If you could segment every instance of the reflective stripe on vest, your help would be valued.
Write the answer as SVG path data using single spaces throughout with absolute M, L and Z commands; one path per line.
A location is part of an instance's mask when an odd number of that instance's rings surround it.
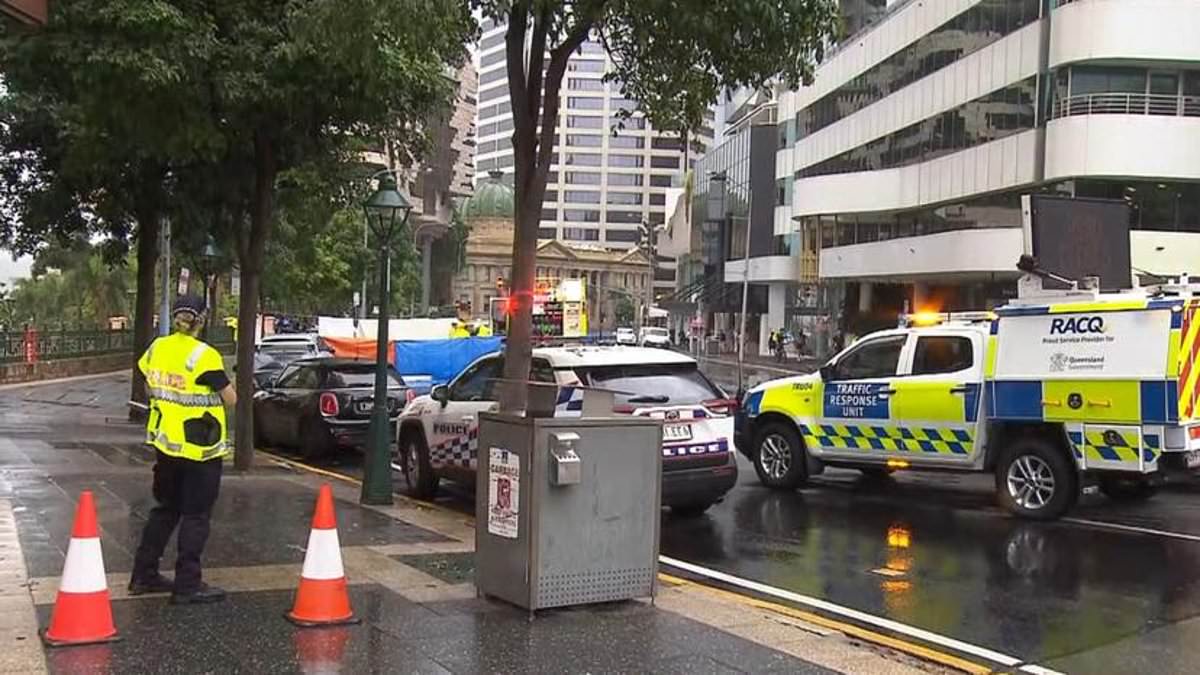
M 185 363 L 185 366 L 188 372 L 193 372 L 195 369 L 198 363 L 208 348 L 206 344 L 200 342 L 192 351 L 189 355 Z
M 150 387 L 150 396 L 158 400 L 174 403 L 186 407 L 197 407 L 204 408 L 217 406 L 222 404 L 222 398 L 217 394 L 183 394 L 166 389 L 155 387 Z

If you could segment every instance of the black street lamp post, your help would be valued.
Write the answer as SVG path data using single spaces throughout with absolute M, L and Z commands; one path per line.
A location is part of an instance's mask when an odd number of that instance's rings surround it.
M 390 264 L 389 247 L 392 236 L 407 223 L 412 206 L 398 190 L 395 179 L 390 175 L 383 175 L 379 180 L 378 188 L 363 205 L 369 228 L 376 238 L 379 247 L 380 265 L 375 383 L 373 406 L 368 432 L 368 438 L 360 503 L 375 505 L 392 505 L 391 455 L 390 450 L 391 439 L 387 395 L 389 381 L 387 356 L 389 312 L 388 303 L 390 292 Z
M 204 302 L 207 312 L 207 317 L 203 330 L 204 337 L 207 341 L 210 326 L 212 322 L 212 318 L 215 314 L 215 310 L 212 306 L 212 287 L 220 255 L 211 235 L 201 253 L 201 271 L 204 288 Z

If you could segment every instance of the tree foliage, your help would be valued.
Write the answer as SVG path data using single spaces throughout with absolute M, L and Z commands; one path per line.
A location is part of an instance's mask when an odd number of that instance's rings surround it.
M 531 352 L 531 295 L 536 258 L 537 230 L 558 120 L 561 84 L 570 56 L 589 38 L 601 40 L 616 69 L 609 77 L 657 129 L 684 134 L 700 125 L 705 111 L 724 89 L 763 88 L 774 81 L 794 87 L 809 81 L 826 44 L 836 36 L 839 10 L 834 0 L 728 0 L 721 2 L 698 2 L 694 0 L 471 0 L 486 18 L 507 23 L 506 52 L 509 90 L 514 122 L 513 136 L 516 207 L 512 288 L 518 303 L 508 336 L 504 377 L 509 381 L 527 379 Z M 507 409 L 524 408 L 525 387 L 512 387 L 501 403 Z

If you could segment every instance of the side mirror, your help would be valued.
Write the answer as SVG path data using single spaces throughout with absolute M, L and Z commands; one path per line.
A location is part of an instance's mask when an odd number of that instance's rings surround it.
M 431 389 L 430 394 L 431 399 L 445 406 L 448 401 L 448 387 L 445 385 L 436 385 Z
M 820 376 L 823 381 L 829 381 L 833 374 L 834 366 L 832 362 L 830 362 L 825 364 L 820 367 L 819 372 Z

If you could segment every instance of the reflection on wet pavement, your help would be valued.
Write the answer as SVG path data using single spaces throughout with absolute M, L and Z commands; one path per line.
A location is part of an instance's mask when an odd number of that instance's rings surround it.
M 748 466 L 741 483 L 725 502 L 697 521 L 674 521 L 662 531 L 664 554 L 920 627 L 1038 662 L 1094 648 L 1200 613 L 1200 589 L 1197 584 L 1200 544 L 1089 528 L 1070 523 L 1037 523 L 1011 519 L 992 507 L 988 482 L 935 476 L 875 483 L 858 478 L 857 472 L 831 471 L 823 485 L 794 493 L 774 492 L 758 486 Z

